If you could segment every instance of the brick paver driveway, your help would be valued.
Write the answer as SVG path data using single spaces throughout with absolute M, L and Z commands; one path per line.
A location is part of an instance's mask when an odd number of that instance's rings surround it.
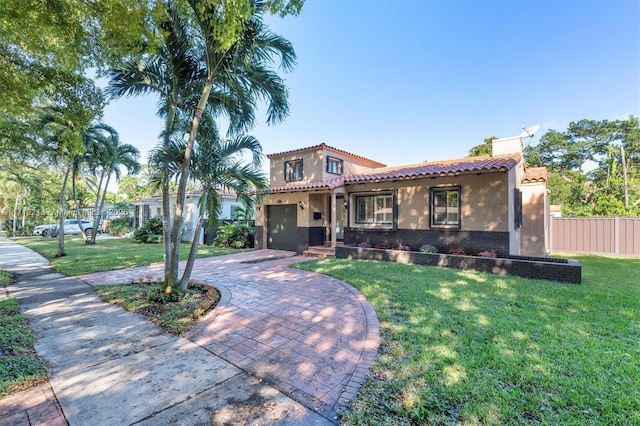
M 355 289 L 342 281 L 318 274 L 292 269 L 287 265 L 307 259 L 302 257 L 291 257 L 291 253 L 272 250 L 261 250 L 197 260 L 191 278 L 216 286 L 222 294 L 220 304 L 185 336 L 217 355 L 270 384 L 298 401 L 332 419 L 346 402 L 353 398 L 365 378 L 377 352 L 379 341 L 379 327 L 377 317 L 368 301 Z M 162 273 L 162 264 L 116 271 L 79 276 L 91 285 L 128 282 L 139 276 L 149 274 L 160 279 Z

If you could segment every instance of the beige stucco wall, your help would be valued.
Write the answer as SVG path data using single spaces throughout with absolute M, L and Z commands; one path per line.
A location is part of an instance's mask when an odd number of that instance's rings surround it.
M 281 155 L 270 159 L 270 186 L 277 187 L 287 185 L 297 185 L 315 182 L 331 180 L 341 175 L 326 172 L 326 158 L 330 156 L 336 158 L 343 160 L 344 175 L 348 175 L 363 170 L 371 168 L 372 164 L 368 161 L 328 149 L 319 148 L 314 150 L 310 150 Z M 286 182 L 284 178 L 284 166 L 285 162 L 299 159 L 303 159 L 303 179 L 298 181 L 290 182 Z
M 290 184 L 298 185 L 323 180 L 323 164 L 322 149 L 312 150 L 287 154 L 270 159 L 270 183 L 272 187 Z M 284 178 L 284 166 L 285 162 L 298 159 L 303 159 L 303 179 L 293 182 L 286 182 Z
M 264 202 L 256 212 L 255 220 L 256 222 L 256 226 L 262 226 L 266 227 L 265 214 L 267 205 L 294 204 L 298 205 L 301 200 L 304 204 L 305 208 L 303 209 L 297 208 L 297 227 L 321 226 L 316 224 L 309 224 L 312 222 L 313 210 L 310 208 L 309 193 L 303 192 L 292 193 L 272 194 L 267 197 Z M 313 207 L 316 207 L 315 202 Z
M 545 224 L 546 224 L 545 217 L 546 212 L 545 205 L 546 186 L 543 181 L 538 183 L 526 183 L 521 185 L 523 204 L 523 225 L 521 233 L 521 254 L 528 256 L 546 256 L 546 244 L 545 237 L 546 233 Z
M 345 189 L 351 196 L 357 193 L 397 190 L 398 204 L 398 227 L 404 229 L 429 229 L 429 187 L 461 186 L 461 230 L 488 231 L 509 231 L 509 192 L 507 188 L 508 174 L 504 172 L 462 175 L 454 177 L 443 177 L 383 183 L 372 183 L 352 185 L 348 185 Z M 354 212 L 351 208 L 349 221 L 350 227 L 354 225 Z

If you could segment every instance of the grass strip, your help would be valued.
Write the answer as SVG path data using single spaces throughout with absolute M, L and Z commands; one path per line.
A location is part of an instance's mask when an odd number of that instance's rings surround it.
M 65 239 L 65 250 L 67 256 L 56 258 L 58 243 L 57 239 L 40 237 L 19 239 L 16 242 L 36 251 L 49 260 L 56 270 L 68 276 L 72 276 L 95 272 L 108 271 L 163 262 L 163 244 L 146 244 L 138 243 L 130 238 L 120 238 L 98 239 L 95 245 L 86 245 L 81 237 L 67 237 Z M 244 250 L 214 247 L 202 245 L 198 248 L 197 258 L 208 257 L 236 253 Z M 180 253 L 181 260 L 185 260 L 188 256 L 190 246 L 183 243 Z
M 0 299 L 0 397 L 28 388 L 47 379 L 49 372 L 49 367 L 36 353 L 33 346 L 36 339 L 28 324 L 28 317 L 19 314 L 19 307 L 15 298 Z

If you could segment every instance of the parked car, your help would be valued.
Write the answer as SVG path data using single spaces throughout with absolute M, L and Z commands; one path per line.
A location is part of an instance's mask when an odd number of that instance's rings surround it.
M 78 220 L 74 219 L 68 219 L 64 221 L 64 235 L 76 235 L 81 233 L 78 223 Z M 34 227 L 34 235 L 46 237 L 52 234 L 54 230 L 58 229 L 58 224 L 46 224 Z M 87 236 L 91 236 L 93 232 L 93 222 L 86 220 L 81 220 L 82 226 Z M 101 233 L 101 227 L 99 224 L 97 232 Z

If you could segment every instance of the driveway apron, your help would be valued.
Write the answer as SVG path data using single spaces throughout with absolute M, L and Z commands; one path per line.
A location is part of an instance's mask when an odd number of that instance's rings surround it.
M 379 324 L 375 312 L 367 300 L 355 289 L 342 281 L 322 275 L 290 268 L 290 264 L 309 259 L 287 252 L 272 250 L 259 250 L 244 253 L 196 260 L 191 278 L 212 285 L 220 290 L 222 297 L 218 306 L 184 336 L 195 343 L 272 386 L 299 402 L 330 419 L 352 399 L 365 379 L 376 355 L 379 343 Z M 155 278 L 162 277 L 162 264 L 117 271 L 79 276 L 82 280 L 93 285 L 128 282 L 142 276 L 151 275 Z

